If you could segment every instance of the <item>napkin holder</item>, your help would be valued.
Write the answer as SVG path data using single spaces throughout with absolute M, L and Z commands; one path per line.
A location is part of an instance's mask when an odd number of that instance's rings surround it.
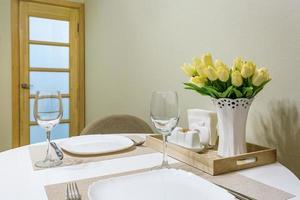
M 190 130 L 195 130 L 200 128 L 203 127 L 207 128 L 209 133 L 209 143 L 208 145 L 212 147 L 216 145 L 217 137 L 217 113 L 213 111 L 198 109 L 189 109 L 187 110 L 188 116 L 188 125 Z
M 226 173 L 240 170 L 268 164 L 276 162 L 276 149 L 264 147 L 255 144 L 247 143 L 247 153 L 229 157 L 224 158 L 218 155 L 217 154 L 217 149 L 207 149 L 201 153 L 197 153 L 187 149 L 175 144 L 167 143 L 167 152 L 168 156 L 201 170 L 211 175 L 218 175 Z M 162 135 L 149 135 L 146 139 L 146 146 L 147 146 L 157 151 L 162 152 L 163 145 L 162 144 Z

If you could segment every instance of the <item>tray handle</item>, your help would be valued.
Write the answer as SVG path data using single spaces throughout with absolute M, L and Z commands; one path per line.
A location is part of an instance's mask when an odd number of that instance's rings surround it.
M 254 156 L 252 157 L 241 159 L 236 160 L 236 165 L 240 165 L 239 166 L 248 164 L 252 163 L 250 164 L 257 162 L 257 158 L 258 157 Z

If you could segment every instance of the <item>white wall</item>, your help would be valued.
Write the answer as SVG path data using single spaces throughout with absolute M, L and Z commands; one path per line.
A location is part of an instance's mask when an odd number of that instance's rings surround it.
M 10 27 L 10 0 L 0 0 L 0 99 L 0 151 L 11 148 L 12 138 L 11 134 L 12 130 L 11 115 L 12 117 L 11 108 L 11 99 L 12 101 L 11 94 L 11 47 L 10 34 L 11 36 Z
M 269 68 L 273 80 L 257 97 L 251 109 L 248 127 L 248 140 L 257 143 L 264 143 L 275 146 L 283 139 L 271 142 L 264 141 L 270 131 L 265 127 L 271 127 L 277 123 L 283 125 L 276 131 L 277 137 L 285 137 L 284 144 L 278 144 L 278 149 L 284 149 L 295 148 L 289 160 L 300 159 L 300 151 L 296 142 L 300 140 L 300 117 L 294 119 L 296 115 L 300 116 L 299 110 L 300 100 L 299 84 L 300 64 L 300 1 L 286 0 L 184 0 L 86 0 L 86 71 L 87 93 L 86 97 L 87 117 L 87 123 L 99 117 L 117 113 L 128 113 L 139 116 L 149 122 L 149 104 L 151 92 L 155 90 L 175 90 L 179 93 L 181 113 L 181 125 L 186 126 L 186 109 L 195 107 L 209 109 L 213 109 L 210 99 L 183 89 L 182 82 L 188 81 L 179 68 L 183 62 L 189 62 L 193 56 L 208 52 L 230 64 L 233 58 L 237 56 L 253 60 L 258 64 Z M 272 114 L 283 117 L 282 112 L 288 113 L 288 123 L 279 118 L 272 118 Z M 288 135 L 286 125 L 296 127 Z M 280 100 L 283 108 L 276 111 Z M 300 163 L 297 167 L 300 175 Z M 297 113 L 291 114 L 291 110 Z
M 269 85 L 257 98 L 253 106 L 251 115 L 254 115 L 271 100 L 286 97 L 300 103 L 300 94 L 295 87 L 300 74 L 300 24 L 300 1 L 269 0 L 265 1 L 255 0 L 250 1 L 228 0 L 224 1 L 214 0 L 126 0 L 86 0 L 86 61 L 87 103 L 87 122 L 96 118 L 114 113 L 131 113 L 148 120 L 150 95 L 152 90 L 175 90 L 179 92 L 182 114 L 182 122 L 185 122 L 185 109 L 196 107 L 213 108 L 209 99 L 183 89 L 182 82 L 187 81 L 179 67 L 184 62 L 189 62 L 193 56 L 207 52 L 211 52 L 217 57 L 230 64 L 234 57 L 239 56 L 253 60 L 259 65 L 267 66 L 270 70 L 273 80 Z

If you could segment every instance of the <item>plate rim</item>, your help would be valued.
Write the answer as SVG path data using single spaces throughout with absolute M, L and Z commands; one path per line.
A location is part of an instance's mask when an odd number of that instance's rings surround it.
M 105 154 L 118 152 L 121 151 L 128 149 L 129 149 L 134 146 L 134 142 L 129 138 L 124 135 L 120 135 L 106 134 L 97 134 L 93 135 L 81 135 L 73 137 L 68 138 L 67 140 L 60 143 L 59 145 L 62 150 L 70 154 L 77 155 L 101 155 Z M 87 137 L 109 137 L 107 136 L 112 137 L 117 137 L 125 139 L 127 139 L 130 143 L 131 144 L 126 147 L 120 148 L 116 150 L 105 151 L 99 152 L 81 152 L 71 151 L 67 148 L 64 147 L 64 143 L 65 144 L 71 141 L 69 140 L 74 140 L 76 137 L 76 139 L 80 137 L 80 138 Z
M 163 172 L 167 172 L 180 173 L 180 174 L 184 173 L 185 175 L 192 176 L 195 178 L 201 178 L 209 183 L 213 184 L 213 183 L 193 173 L 189 171 L 188 171 L 181 169 L 172 168 L 168 169 L 163 169 L 153 170 L 142 172 L 125 175 L 118 176 L 109 178 L 101 179 L 94 182 L 89 185 L 87 193 L 88 199 L 92 200 L 91 195 L 91 191 L 92 187 L 96 187 L 94 186 L 100 183 L 98 182 L 111 181 L 115 179 L 120 179 L 120 178 L 136 176 L 145 174 L 150 173 L 161 171 Z M 232 196 L 232 200 L 236 199 L 235 198 L 232 194 L 229 193 L 224 189 L 220 187 L 215 185 L 218 189 L 222 190 L 227 193 L 227 194 Z

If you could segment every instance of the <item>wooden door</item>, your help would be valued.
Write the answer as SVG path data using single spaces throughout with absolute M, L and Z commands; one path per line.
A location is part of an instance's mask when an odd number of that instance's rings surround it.
M 45 133 L 36 123 L 33 116 L 33 108 L 34 98 L 37 91 L 60 91 L 63 98 L 64 116 L 60 123 L 53 130 L 51 139 L 63 138 L 78 134 L 82 126 L 84 118 L 81 109 L 83 106 L 82 96 L 83 90 L 80 85 L 81 81 L 80 56 L 82 52 L 79 48 L 80 44 L 79 11 L 78 9 L 32 2 L 20 1 L 19 11 L 20 67 L 19 90 L 20 114 L 20 145 L 22 145 L 45 141 Z

